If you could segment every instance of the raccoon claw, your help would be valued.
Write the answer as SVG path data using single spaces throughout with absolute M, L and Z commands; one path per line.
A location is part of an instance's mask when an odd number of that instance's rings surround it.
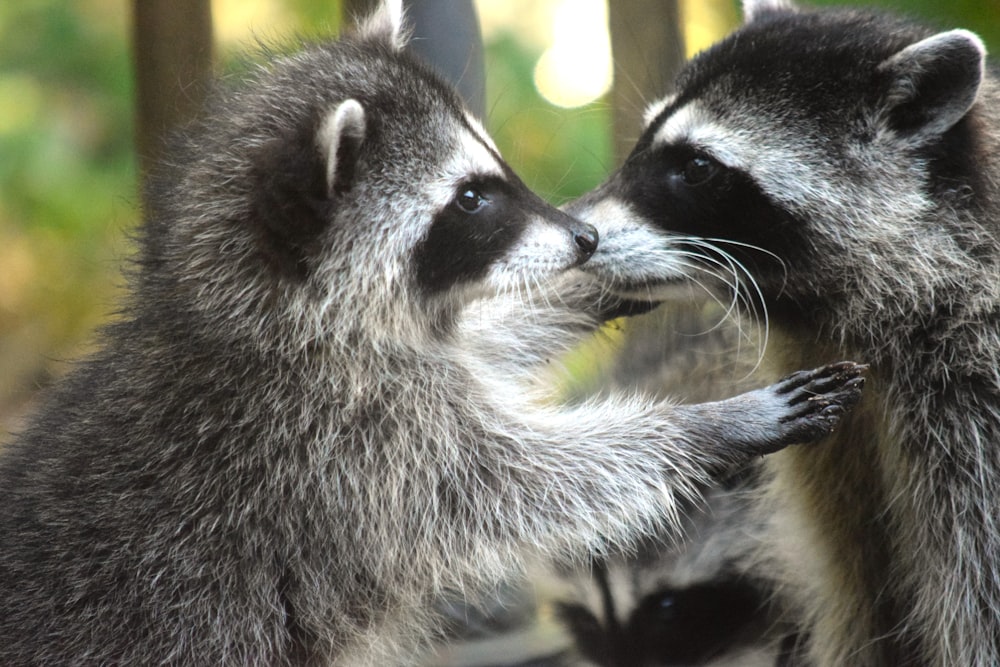
M 868 366 L 848 361 L 844 361 L 824 366 L 817 369 L 799 371 L 791 374 L 780 380 L 776 386 L 777 394 L 795 393 L 790 401 L 794 403 L 811 398 L 819 398 L 818 394 L 824 394 L 831 388 L 851 378 L 859 378 L 863 372 L 867 370 Z M 799 393 L 795 390 L 807 390 Z
M 788 376 L 775 387 L 776 392 L 786 398 L 786 404 L 794 410 L 779 421 L 790 427 L 790 438 L 795 442 L 809 442 L 820 439 L 833 431 L 850 408 L 854 406 L 860 399 L 865 380 L 862 374 L 868 369 L 866 365 L 849 362 L 840 362 L 809 371 L 799 371 Z
M 829 405 L 822 410 L 821 413 L 824 416 L 835 417 L 833 418 L 839 419 L 845 412 L 843 405 Z

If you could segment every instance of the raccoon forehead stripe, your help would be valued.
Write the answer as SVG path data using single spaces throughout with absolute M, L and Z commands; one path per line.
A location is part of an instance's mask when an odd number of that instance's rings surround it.
M 645 111 L 643 117 L 643 127 L 649 127 L 656 119 L 662 113 L 672 104 L 676 101 L 677 96 L 673 94 L 665 97 L 649 105 Z
M 737 168 L 745 166 L 739 156 L 746 154 L 747 137 L 719 123 L 711 114 L 692 101 L 660 121 L 660 125 L 655 131 L 652 141 L 653 147 L 686 144 L 704 150 L 726 166 Z
M 495 176 L 506 180 L 506 170 L 497 151 L 491 142 L 487 143 L 477 132 L 463 128 L 459 136 L 455 153 L 449 165 L 449 171 L 461 172 L 468 176 Z
M 464 118 L 468 126 L 483 143 L 494 153 L 499 156 L 500 152 L 495 143 L 477 118 L 466 111 Z
M 438 176 L 429 183 L 426 191 L 434 208 L 440 209 L 445 207 L 454 197 L 459 186 L 471 180 L 490 178 L 507 179 L 506 173 L 497 156 L 474 135 L 470 132 L 463 130 L 450 158 L 446 161 Z
M 505 170 L 496 148 L 489 143 L 484 142 L 482 138 L 473 132 L 464 132 L 461 137 L 461 148 L 468 157 L 470 166 L 474 164 L 479 166 L 473 169 L 503 177 Z
M 659 119 L 659 127 L 656 127 L 652 142 L 654 146 L 670 145 L 689 142 L 692 134 L 700 125 L 710 122 L 708 115 L 701 110 L 696 104 L 690 103 L 676 110 L 671 115 Z M 661 114 L 663 109 L 659 109 Z

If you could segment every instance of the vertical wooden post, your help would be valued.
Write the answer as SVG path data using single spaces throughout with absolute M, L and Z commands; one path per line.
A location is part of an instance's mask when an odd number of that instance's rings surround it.
M 411 33 L 411 39 L 407 48 L 430 65 L 458 89 L 470 111 L 482 118 L 485 114 L 485 70 L 482 38 L 477 14 L 472 0 L 403 0 Z M 377 0 L 343 0 L 345 24 L 364 17 L 377 6 Z
M 136 89 L 136 147 L 142 180 L 158 158 L 165 134 L 172 128 L 193 116 L 201 107 L 212 71 L 213 57 L 213 32 L 210 0 L 133 0 L 132 42 Z
M 667 93 L 684 60 L 685 53 L 678 0 L 608 0 L 609 25 L 614 63 L 614 83 L 611 96 L 613 108 L 615 153 L 618 164 L 626 157 L 637 139 L 642 123 L 642 117 L 647 105 Z
M 485 70 L 482 38 L 477 14 L 472 0 L 406 0 L 406 9 L 413 28 L 413 34 L 408 48 L 431 65 L 457 88 L 471 111 L 481 118 L 485 115 Z

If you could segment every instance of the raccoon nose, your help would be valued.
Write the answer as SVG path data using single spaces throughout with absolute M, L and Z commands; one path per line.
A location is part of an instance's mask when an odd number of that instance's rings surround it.
M 599 239 L 598 231 L 592 226 L 588 224 L 579 224 L 572 228 L 573 238 L 577 246 L 585 258 L 589 258 L 597 250 Z

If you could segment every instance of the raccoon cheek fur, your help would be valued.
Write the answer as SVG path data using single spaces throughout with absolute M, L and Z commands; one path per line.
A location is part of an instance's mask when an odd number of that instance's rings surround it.
M 836 420 L 828 405 L 803 400 L 811 389 L 846 407 L 858 398 L 857 371 L 818 371 L 794 388 L 767 388 L 730 401 L 687 408 L 625 395 L 561 410 L 533 400 L 525 385 L 535 380 L 531 358 L 492 367 L 495 357 L 580 334 L 586 313 L 539 312 L 539 289 L 589 258 L 598 240 L 594 229 L 543 203 L 518 180 L 452 90 L 404 53 L 401 3 L 389 2 L 351 36 L 275 58 L 242 88 L 218 94 L 204 119 L 184 135 L 156 179 L 123 317 L 102 332 L 100 349 L 48 395 L 33 420 L 0 457 L 0 664 L 410 664 L 434 632 L 433 602 L 444 590 L 467 592 L 519 572 L 524 550 L 571 557 L 612 542 L 627 543 L 657 525 L 672 524 L 679 498 L 693 496 L 709 475 L 762 453 L 826 433 Z M 512 315 L 486 332 L 467 322 L 478 308 Z
M 683 278 L 706 284 L 746 308 L 766 309 L 774 363 L 787 369 L 847 357 L 871 363 L 871 382 L 866 399 L 834 435 L 835 446 L 790 450 L 767 460 L 772 474 L 764 512 L 772 530 L 762 572 L 776 573 L 800 615 L 806 660 L 815 665 L 1000 665 L 1000 535 L 991 516 L 1000 492 L 1000 381 L 995 370 L 1000 364 L 1000 234 L 1000 85 L 979 38 L 965 30 L 938 32 L 898 17 L 850 9 L 801 10 L 786 0 L 746 1 L 747 22 L 735 34 L 697 55 L 679 75 L 675 93 L 652 107 L 635 150 L 608 182 L 568 209 L 599 226 L 603 245 L 586 267 L 609 288 L 634 297 L 637 287 L 656 298 Z M 647 238 L 640 247 L 615 230 Z M 628 271 L 614 269 L 621 257 L 629 258 Z

